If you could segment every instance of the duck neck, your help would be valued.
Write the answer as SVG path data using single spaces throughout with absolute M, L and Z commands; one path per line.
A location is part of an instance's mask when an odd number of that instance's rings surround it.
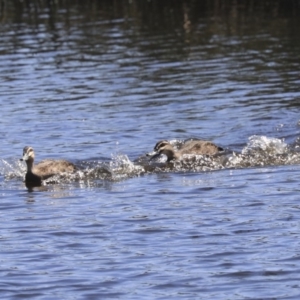
M 179 158 L 177 153 L 172 149 L 165 149 L 162 153 L 167 156 L 168 160 L 167 160 L 168 162 L 172 160 L 177 159 Z
M 33 159 L 29 158 L 30 159 L 26 160 L 27 170 L 27 172 L 32 172 L 33 166 L 33 161 L 34 163 Z

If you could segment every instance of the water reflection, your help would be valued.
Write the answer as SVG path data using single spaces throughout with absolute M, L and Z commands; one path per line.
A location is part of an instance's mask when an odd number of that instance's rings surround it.
M 44 0 L 36 1 L 32 0 L 18 1 L 9 1 L 1 0 L 1 18 L 3 23 L 15 20 L 30 22 L 37 25 L 40 23 L 48 24 L 49 29 L 54 29 L 59 22 L 63 21 L 64 25 L 68 27 L 72 24 L 77 23 L 91 23 L 98 22 L 100 18 L 111 20 L 124 20 L 124 29 L 132 24 L 134 28 L 143 30 L 151 28 L 152 30 L 169 31 L 183 30 L 187 33 L 197 29 L 197 24 L 201 23 L 200 19 L 208 16 L 212 17 L 210 31 L 213 30 L 215 35 L 218 31 L 234 34 L 244 29 L 249 17 L 253 20 L 252 26 L 258 25 L 259 26 L 267 20 L 274 24 L 280 25 L 283 19 L 291 18 L 290 20 L 296 21 L 300 4 L 296 1 L 275 0 L 271 2 L 265 0 L 261 1 L 253 0 L 244 2 L 240 2 L 232 0 L 223 1 L 213 0 L 194 1 L 190 0 L 168 1 L 162 2 L 158 0 L 146 1 L 129 0 L 113 1 L 57 1 L 50 1 Z M 222 28 L 221 23 L 228 25 Z

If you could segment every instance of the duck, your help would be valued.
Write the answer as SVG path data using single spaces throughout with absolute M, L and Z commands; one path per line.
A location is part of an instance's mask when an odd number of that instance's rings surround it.
M 179 150 L 175 150 L 173 146 L 169 141 L 165 140 L 160 140 L 162 141 L 157 142 L 154 148 L 154 152 L 146 154 L 150 157 L 150 161 L 155 158 L 163 154 L 167 156 L 167 162 L 174 160 L 181 160 L 185 154 L 194 155 L 207 155 L 211 156 L 219 153 L 224 152 L 224 148 L 220 147 L 209 141 L 201 140 L 191 140 L 187 141 L 181 146 Z
M 42 181 L 59 174 L 66 173 L 72 173 L 76 170 L 76 166 L 72 163 L 65 160 L 54 160 L 50 159 L 44 160 L 35 165 L 34 164 L 35 153 L 33 148 L 29 146 L 25 146 L 23 150 L 23 156 L 20 160 L 25 162 L 27 166 L 27 171 L 25 177 L 25 184 L 37 186 L 42 186 Z

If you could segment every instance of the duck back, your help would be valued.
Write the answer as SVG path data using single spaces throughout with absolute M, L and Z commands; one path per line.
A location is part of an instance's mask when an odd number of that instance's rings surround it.
M 42 179 L 46 179 L 52 176 L 62 173 L 71 173 L 75 171 L 75 165 L 67 161 L 63 160 L 48 160 L 48 159 L 38 163 L 38 164 L 34 166 L 33 171 L 32 173 L 36 174 L 38 176 L 42 177 Z
M 223 151 L 223 148 L 219 147 L 211 142 L 207 141 L 202 141 L 198 140 L 200 141 L 189 141 L 184 144 L 181 148 L 180 150 L 181 154 L 209 155 L 213 155 L 219 153 L 217 152 Z

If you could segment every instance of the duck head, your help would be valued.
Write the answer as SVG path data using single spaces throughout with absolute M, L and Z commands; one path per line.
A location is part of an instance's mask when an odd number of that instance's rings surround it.
M 29 146 L 25 146 L 23 150 L 23 157 L 19 160 L 23 161 L 27 162 L 28 161 L 32 161 L 33 163 L 35 155 L 34 152 L 33 148 Z
M 164 140 L 157 142 L 154 148 L 154 151 L 147 154 L 147 156 L 150 156 L 150 161 L 158 157 L 162 154 L 166 155 L 167 156 L 167 160 L 168 162 L 176 158 L 177 158 L 173 147 L 168 141 Z

